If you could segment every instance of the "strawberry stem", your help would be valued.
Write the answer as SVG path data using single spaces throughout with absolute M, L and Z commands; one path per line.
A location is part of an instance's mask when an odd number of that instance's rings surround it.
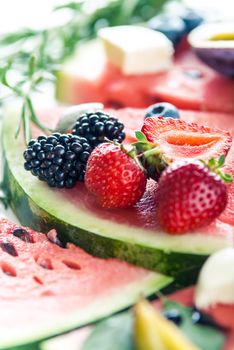
M 232 183 L 233 179 L 231 175 L 227 173 L 223 173 L 220 168 L 221 168 L 224 166 L 225 162 L 225 156 L 223 153 L 218 160 L 211 158 L 207 163 L 202 160 L 201 161 L 205 166 L 209 168 L 209 170 L 216 173 L 222 179 L 225 184 L 229 184 Z

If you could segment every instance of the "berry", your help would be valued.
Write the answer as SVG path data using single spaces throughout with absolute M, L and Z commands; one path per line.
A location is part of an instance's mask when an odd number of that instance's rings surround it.
M 64 135 L 57 133 L 55 133 L 47 137 L 41 135 L 35 140 L 31 140 L 28 144 L 28 146 L 24 153 L 24 157 L 25 161 L 24 166 L 25 170 L 30 171 L 33 175 L 38 177 L 41 181 L 45 181 L 51 187 L 64 188 L 70 188 L 74 187 L 77 181 L 84 181 L 85 168 L 92 149 L 86 138 L 81 137 L 69 134 Z
M 184 121 L 170 118 L 156 117 L 149 117 L 145 119 L 142 129 L 142 132 L 137 132 L 137 136 L 138 140 L 135 144 L 141 162 L 144 168 L 146 169 L 148 177 L 158 181 L 161 174 L 173 160 L 188 158 L 195 159 L 202 159 L 206 161 L 213 157 L 219 157 L 223 154 L 226 156 L 232 144 L 232 137 L 228 132 L 213 128 L 198 125 L 194 123 L 187 123 Z
M 186 33 L 188 33 L 192 30 L 194 29 L 202 23 L 203 23 L 204 19 L 202 15 L 197 11 L 193 9 L 186 8 L 180 16 L 184 23 L 186 28 Z
M 94 113 L 86 113 L 81 116 L 77 121 L 73 128 L 72 133 L 75 135 L 81 136 L 87 138 L 90 145 L 94 148 L 101 143 L 105 142 L 105 139 L 114 140 L 120 143 L 125 139 L 125 133 L 123 132 L 124 126 L 118 119 L 107 114 L 101 111 L 98 111 Z
M 177 325 L 180 325 L 182 321 L 182 316 L 180 312 L 176 309 L 170 309 L 168 310 L 164 312 L 163 311 L 163 316 L 169 320 L 173 322 Z
M 133 206 L 142 196 L 146 187 L 146 176 L 144 172 L 134 160 L 118 145 L 103 143 L 96 148 L 92 153 L 88 161 L 85 177 L 85 184 L 88 190 L 94 194 L 102 207 L 109 208 L 123 208 Z
M 212 326 L 214 327 L 215 325 L 217 328 L 217 325 L 212 317 L 206 313 L 199 311 L 201 310 L 194 309 L 192 313 L 192 321 L 194 324 L 198 324 Z
M 161 116 L 162 117 L 167 118 L 180 119 L 180 115 L 178 109 L 173 105 L 169 103 L 163 102 L 165 103 L 157 103 L 148 107 L 146 111 L 146 113 L 145 118 L 152 117 L 152 116 L 157 117 Z
M 161 32 L 165 35 L 166 35 L 168 39 L 172 41 L 172 43 L 176 46 L 180 41 L 186 32 L 186 26 L 184 22 L 181 18 L 173 16 L 174 15 L 160 15 L 153 17 L 148 23 L 149 28 Z
M 158 205 L 158 219 L 161 227 L 171 234 L 179 234 L 187 231 L 196 229 L 209 224 L 220 215 L 225 208 L 227 203 L 227 190 L 226 186 L 219 176 L 214 172 L 210 171 L 210 169 L 199 160 L 180 160 L 175 162 L 164 171 L 160 178 L 159 182 L 157 195 Z

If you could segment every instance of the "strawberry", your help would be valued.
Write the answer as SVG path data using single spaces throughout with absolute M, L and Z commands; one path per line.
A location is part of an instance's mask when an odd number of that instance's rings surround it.
M 178 234 L 207 225 L 217 218 L 225 208 L 227 203 L 227 187 L 221 177 L 227 182 L 231 182 L 231 177 L 227 174 L 222 174 L 218 168 L 224 164 L 224 156 L 221 156 L 218 162 L 213 159 L 209 161 L 207 166 L 202 162 L 198 160 L 177 160 L 163 172 L 159 180 L 157 196 L 158 206 L 158 219 L 161 227 L 171 234 Z
M 148 140 L 149 141 L 158 145 L 165 156 L 173 161 L 177 159 L 186 158 L 190 158 L 208 160 L 213 157 L 218 158 L 223 154 L 226 156 L 232 144 L 232 137 L 228 132 L 221 130 L 183 121 L 170 118 L 154 117 L 150 117 L 145 119 L 142 130 Z
M 133 206 L 142 196 L 145 190 L 147 178 L 144 172 L 135 160 L 119 145 L 104 143 L 94 149 L 89 158 L 86 170 L 85 179 L 85 184 L 88 190 L 94 194 L 102 207 L 109 208 L 123 208 Z

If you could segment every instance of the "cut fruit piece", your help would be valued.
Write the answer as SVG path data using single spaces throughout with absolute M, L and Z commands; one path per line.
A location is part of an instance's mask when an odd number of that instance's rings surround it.
M 163 341 L 157 328 L 157 325 L 153 324 L 153 320 L 152 319 L 155 315 L 155 311 L 153 307 L 144 300 L 140 301 L 134 308 L 134 334 L 136 349 L 139 350 L 167 350 L 166 346 Z
M 211 158 L 218 158 L 223 154 L 226 156 L 232 144 L 232 136 L 226 131 L 203 126 L 193 123 L 188 123 L 181 120 L 176 120 L 171 118 L 155 117 L 150 117 L 145 120 L 142 129 L 142 131 L 146 136 L 148 140 L 159 145 L 163 153 L 172 160 L 183 158 L 195 158 L 207 161 Z
M 126 106 L 137 107 L 147 107 L 157 102 L 169 102 L 182 109 L 205 110 L 219 112 L 234 113 L 234 80 L 221 76 L 199 60 L 191 50 L 187 50 L 176 57 L 173 65 L 167 73 L 124 76 L 116 67 L 107 63 L 101 46 L 96 40 L 82 46 L 81 48 L 73 58 L 66 61 L 62 69 L 58 74 L 57 78 L 56 91 L 57 97 L 60 101 L 73 104 L 97 101 L 104 103 L 104 105 L 118 108 Z
M 227 216 L 227 223 L 217 220 L 210 225 L 201 230 L 181 236 L 172 237 L 159 229 L 156 217 L 156 201 L 155 194 L 157 186 L 154 181 L 149 181 L 147 190 L 141 200 L 132 208 L 121 210 L 106 210 L 97 206 L 94 198 L 85 188 L 84 184 L 79 184 L 72 190 L 61 190 L 51 189 L 23 169 L 23 152 L 25 147 L 23 137 L 15 138 L 15 127 L 18 122 L 19 114 L 13 111 L 6 114 L 4 120 L 3 142 L 6 162 L 4 182 L 5 188 L 8 193 L 11 207 L 23 224 L 45 232 L 54 227 L 63 240 L 70 240 L 96 255 L 107 257 L 115 256 L 142 266 L 175 276 L 186 284 L 195 280 L 200 267 L 209 254 L 225 247 L 232 246 L 233 238 L 233 228 L 230 224 L 233 219 L 233 208 L 229 207 L 230 212 Z M 145 111 L 124 109 L 115 114 L 130 130 L 132 119 L 134 130 L 137 123 L 142 124 Z M 60 116 L 55 110 L 40 113 L 40 120 L 53 128 Z M 34 129 L 34 136 L 40 134 L 39 130 Z
M 234 29 L 233 22 L 222 22 L 220 23 L 206 23 L 200 26 L 195 30 L 192 31 L 188 37 L 189 42 L 194 51 L 201 60 L 206 64 L 220 73 L 225 75 L 229 77 L 234 77 L 234 67 L 233 63 L 234 59 Z
M 176 325 L 172 322 L 163 317 L 157 312 L 154 309 L 147 300 L 143 300 L 136 305 L 135 310 L 135 337 L 138 350 L 199 350 L 198 347 L 191 343 L 191 341 L 184 336 Z M 145 347 L 140 345 L 145 344 Z M 158 345 L 156 341 L 156 340 L 158 340 Z
M 38 341 L 70 330 L 101 318 L 127 307 L 135 302 L 141 293 L 149 295 L 170 283 L 171 278 L 142 269 L 114 259 L 103 260 L 92 256 L 70 243 L 65 249 L 52 242 L 43 234 L 11 223 L 5 219 L 0 220 L 0 241 L 5 243 L 5 250 L 1 244 L 0 256 L 1 278 L 0 303 L 1 312 L 0 317 L 1 330 L 0 339 L 0 349 L 11 349 L 17 346 L 25 350 L 25 346 Z

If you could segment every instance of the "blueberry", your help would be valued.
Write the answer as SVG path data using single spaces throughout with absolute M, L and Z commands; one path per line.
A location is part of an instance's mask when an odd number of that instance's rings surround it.
M 188 33 L 195 28 L 201 24 L 204 20 L 203 16 L 197 11 L 192 9 L 186 8 L 180 16 L 184 23 L 186 28 L 186 33 Z
M 163 313 L 164 317 L 165 317 L 169 320 L 173 322 L 177 325 L 179 325 L 181 323 L 182 319 L 182 317 L 179 311 L 175 309 L 171 309 L 171 310 L 166 311 Z
M 157 117 L 161 116 L 167 118 L 180 119 L 180 117 L 178 109 L 173 105 L 169 103 L 164 102 L 162 103 L 157 103 L 148 107 L 146 111 L 145 119 L 146 118 L 154 116 Z
M 192 322 L 195 324 L 200 324 L 205 325 L 216 326 L 215 322 L 213 318 L 207 314 L 199 311 L 195 309 L 194 308 L 192 315 Z
M 156 30 L 164 34 L 170 40 L 171 40 L 175 47 L 178 44 L 186 32 L 186 26 L 183 20 L 179 17 L 172 16 L 166 15 L 159 15 L 154 17 L 148 22 L 149 29 L 150 28 Z

